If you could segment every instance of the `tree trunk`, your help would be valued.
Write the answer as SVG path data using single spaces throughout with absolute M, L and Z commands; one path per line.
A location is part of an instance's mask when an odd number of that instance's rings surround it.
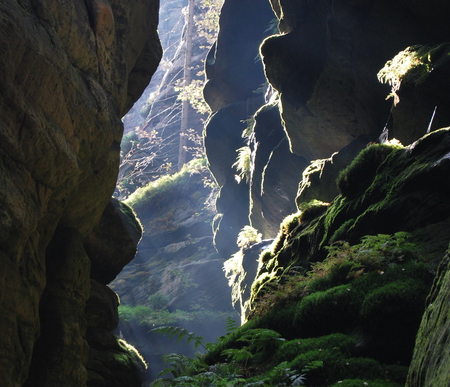
M 191 68 L 192 46 L 192 37 L 194 18 L 194 0 L 188 0 L 187 22 L 186 37 L 186 52 L 184 66 L 184 87 L 188 86 L 191 82 Z M 187 135 L 189 112 L 189 100 L 184 100 L 182 104 L 182 113 L 180 135 L 180 140 L 178 162 L 178 170 L 180 170 L 186 161 L 186 155 Z

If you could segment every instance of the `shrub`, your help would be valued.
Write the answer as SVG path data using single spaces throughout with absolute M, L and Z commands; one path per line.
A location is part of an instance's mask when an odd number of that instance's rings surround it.
M 173 198 L 174 193 L 182 191 L 184 185 L 188 183 L 190 177 L 196 173 L 206 173 L 206 159 L 192 159 L 189 163 L 185 164 L 179 172 L 171 175 L 166 175 L 148 184 L 144 187 L 140 188 L 130 195 L 125 202 L 127 204 L 136 210 L 148 206 L 149 201 L 158 196 L 159 197 L 164 198 L 172 196 Z
M 148 297 L 148 303 L 151 308 L 155 310 L 160 310 L 166 308 L 169 302 L 169 298 L 161 293 L 162 292 L 156 292 Z

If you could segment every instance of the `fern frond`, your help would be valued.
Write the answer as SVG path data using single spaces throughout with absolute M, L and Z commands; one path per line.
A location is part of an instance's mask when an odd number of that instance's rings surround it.
M 153 329 L 149 332 L 155 332 L 161 334 L 168 335 L 169 339 L 177 336 L 176 340 L 178 342 L 185 338 L 187 339 L 187 344 L 193 342 L 195 350 L 200 346 L 205 347 L 204 337 L 198 336 L 194 333 L 187 330 L 187 329 L 175 326 L 162 326 Z

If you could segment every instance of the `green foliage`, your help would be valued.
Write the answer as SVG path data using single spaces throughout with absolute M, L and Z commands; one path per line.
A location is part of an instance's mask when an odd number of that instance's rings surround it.
M 128 324 L 134 324 L 149 328 L 159 325 L 174 324 L 180 321 L 187 320 L 191 319 L 179 313 L 171 313 L 166 310 L 153 310 L 152 308 L 140 305 L 135 307 L 126 306 L 125 304 L 118 307 L 120 320 Z
M 370 185 L 376 174 L 378 168 L 391 153 L 396 150 L 402 148 L 402 146 L 396 143 L 392 144 L 373 144 L 362 150 L 352 162 L 345 169 L 340 172 L 336 181 L 339 190 L 342 196 L 352 198 L 365 191 Z
M 368 381 L 368 379 L 346 379 L 337 382 L 329 387 L 363 387 L 367 386 L 374 387 L 403 387 L 403 384 L 400 384 L 386 380 L 377 379 Z
M 167 386 L 292 386 L 296 385 L 329 386 L 361 384 L 390 387 L 397 387 L 405 381 L 405 367 L 381 365 L 379 361 L 358 356 L 362 337 L 395 344 L 397 339 L 407 332 L 412 340 L 414 331 L 422 314 L 426 294 L 431 283 L 431 276 L 424 263 L 418 262 L 417 248 L 410 240 L 410 234 L 403 232 L 390 235 L 381 234 L 365 236 L 358 245 L 352 246 L 345 242 L 338 242 L 328 248 L 328 256 L 324 261 L 312 265 L 309 273 L 292 268 L 290 276 L 281 275 L 267 286 L 264 313 L 236 329 L 235 323 L 230 321 L 230 332 L 215 344 L 206 345 L 208 352 L 188 361 L 184 358 L 180 358 L 173 372 L 174 379 L 158 385 Z M 196 335 L 184 331 L 182 336 L 196 340 Z M 287 222 L 286 230 L 290 229 L 291 222 Z M 349 336 L 347 332 L 354 332 L 356 336 Z M 282 335 L 291 339 L 286 341 Z
M 198 173 L 207 175 L 208 173 L 205 159 L 195 159 L 184 165 L 180 171 L 171 175 L 166 175 L 151 183 L 137 190 L 124 202 L 135 209 L 147 206 L 149 201 L 157 197 L 163 198 L 172 196 L 172 192 L 177 192 L 182 189 L 182 187 L 188 183 L 190 177 L 194 174 Z M 178 190 L 174 189 L 179 186 Z
M 401 51 L 391 60 L 389 60 L 377 75 L 380 82 L 389 84 L 393 92 L 387 97 L 395 96 L 403 83 L 409 83 L 415 86 L 419 85 L 424 82 L 433 69 L 449 59 L 450 55 L 450 50 L 448 42 L 435 45 L 416 45 L 407 47 L 405 50 Z
M 175 326 L 163 326 L 152 329 L 151 332 L 153 332 L 168 335 L 169 339 L 176 336 L 178 341 L 182 340 L 182 339 L 186 338 L 188 344 L 193 343 L 196 350 L 200 346 L 205 347 L 204 338 L 193 333 L 188 331 L 187 329 Z
M 351 356 L 355 354 L 356 344 L 356 338 L 340 333 L 335 333 L 330 335 L 313 338 L 291 340 L 284 343 L 277 351 L 273 362 L 278 363 L 285 361 L 290 361 L 299 355 L 318 349 L 337 349 L 346 356 Z
M 251 226 L 247 225 L 242 228 L 238 235 L 237 240 L 237 245 L 241 248 L 246 248 L 253 244 L 260 242 L 262 238 L 262 234 L 258 232 L 259 231 Z
M 133 145 L 136 140 L 137 136 L 136 137 L 136 132 L 132 131 L 129 132 L 123 136 L 121 143 L 121 153 L 125 154 L 129 152 L 131 149 Z
M 164 295 L 160 292 L 156 292 L 148 297 L 148 304 L 151 309 L 156 310 L 160 310 L 166 308 L 169 302 L 169 301 L 168 297 Z
M 194 110 L 200 114 L 207 114 L 211 112 L 211 110 L 209 106 L 204 99 L 203 94 L 203 88 L 205 83 L 204 79 L 193 79 L 188 85 L 184 85 L 182 80 L 178 80 L 175 84 L 174 89 L 178 94 L 178 99 L 182 101 L 188 101 Z
M 251 169 L 251 150 L 249 146 L 244 146 L 237 150 L 238 154 L 236 162 L 232 165 L 237 169 L 239 181 L 245 180 L 248 183 L 250 179 Z
M 119 317 L 122 322 L 130 326 L 135 325 L 149 330 L 159 326 L 164 326 L 181 324 L 188 321 L 199 320 L 208 320 L 212 323 L 221 320 L 223 321 L 228 315 L 224 312 L 220 312 L 204 309 L 188 311 L 176 310 L 172 312 L 164 309 L 159 309 L 141 305 L 134 307 L 124 305 L 120 305 L 118 309 L 119 313 Z
M 197 16 L 195 21 L 197 26 L 199 35 L 205 37 L 209 44 L 213 44 L 216 39 L 216 36 L 219 30 L 219 25 L 220 11 L 222 7 L 224 0 L 201 0 L 199 4 L 199 8 L 203 11 L 200 16 Z

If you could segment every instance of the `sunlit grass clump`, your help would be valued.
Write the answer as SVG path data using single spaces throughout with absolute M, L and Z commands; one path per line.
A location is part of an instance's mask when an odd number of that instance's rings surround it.
M 189 179 L 192 175 L 197 173 L 204 174 L 205 178 L 210 175 L 207 170 L 205 159 L 194 159 L 184 165 L 180 171 L 174 174 L 164 176 L 135 191 L 125 202 L 127 204 L 136 210 L 143 206 L 147 206 L 151 200 L 157 197 L 164 199 L 165 196 L 171 196 L 183 189 L 183 186 L 189 184 Z

